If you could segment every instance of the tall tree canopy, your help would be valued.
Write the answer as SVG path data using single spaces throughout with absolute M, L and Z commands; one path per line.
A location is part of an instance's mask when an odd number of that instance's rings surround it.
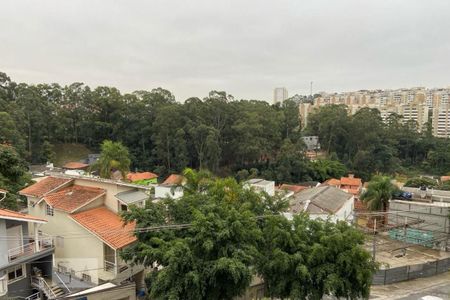
M 297 299 L 321 299 L 325 294 L 354 299 L 361 297 L 367 298 L 375 266 L 369 253 L 363 249 L 364 236 L 346 223 L 335 223 L 310 220 L 306 215 L 296 216 L 292 222 L 280 214 L 286 207 L 284 200 L 255 192 L 239 184 L 232 178 L 215 179 L 208 173 L 199 173 L 188 169 L 185 174 L 189 188 L 182 198 L 176 200 L 168 199 L 158 202 L 149 202 L 146 208 L 135 208 L 123 213 L 124 220 L 137 222 L 137 228 L 159 227 L 158 230 L 136 230 L 137 243 L 124 251 L 121 256 L 126 260 L 154 267 L 147 280 L 151 298 L 156 299 L 232 299 L 246 291 L 254 275 L 262 276 L 267 284 L 269 296 L 273 297 Z M 183 224 L 182 228 L 168 226 Z

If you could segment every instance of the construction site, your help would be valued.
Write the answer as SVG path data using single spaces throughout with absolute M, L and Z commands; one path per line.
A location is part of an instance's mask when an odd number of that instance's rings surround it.
M 450 270 L 450 250 L 449 235 L 450 197 L 441 198 L 435 202 L 432 196 L 418 199 L 406 200 L 390 200 L 388 211 L 370 212 L 366 210 L 360 210 L 355 213 L 354 220 L 355 226 L 367 235 L 365 247 L 371 252 L 374 260 L 379 263 L 379 269 L 373 279 L 373 284 L 381 285 L 436 275 Z

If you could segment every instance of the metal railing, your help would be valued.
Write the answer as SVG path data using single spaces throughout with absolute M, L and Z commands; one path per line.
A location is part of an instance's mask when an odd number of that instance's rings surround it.
M 118 265 L 118 267 L 115 263 L 105 260 L 104 263 L 104 270 L 108 272 L 113 272 L 111 273 L 119 274 L 126 271 L 128 268 L 128 266 L 126 265 Z
M 61 278 L 58 273 L 59 272 L 54 271 L 53 273 L 55 274 L 59 281 L 60 282 L 61 282 L 64 287 L 67 291 L 69 293 L 71 293 L 71 291 L 66 284 L 62 278 L 61 280 Z
M 33 276 L 32 275 L 31 280 L 32 285 L 36 286 L 39 290 L 43 291 L 46 296 L 51 299 L 57 298 L 56 297 L 56 295 L 52 289 L 45 280 L 44 278 L 37 276 Z
M 8 259 L 10 263 L 18 258 L 31 255 L 35 253 L 49 248 L 53 246 L 53 238 L 49 236 L 40 236 L 38 240 L 38 248 L 39 250 L 36 249 L 36 241 L 31 242 L 18 247 L 12 248 L 8 250 Z
M 40 292 L 36 292 L 38 293 L 35 293 L 25 298 L 25 300 L 39 300 L 41 299 L 40 294 Z

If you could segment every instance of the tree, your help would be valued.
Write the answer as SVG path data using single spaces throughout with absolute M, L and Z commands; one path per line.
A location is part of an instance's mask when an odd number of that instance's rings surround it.
M 122 253 L 124 259 L 150 266 L 158 265 L 160 268 L 154 270 L 148 279 L 150 297 L 158 299 L 231 299 L 243 293 L 249 285 L 253 274 L 252 267 L 261 235 L 256 215 L 264 214 L 266 210 L 264 199 L 250 190 L 242 188 L 233 178 L 217 179 L 209 183 L 205 189 L 186 194 L 178 200 L 166 199 L 158 203 L 150 202 L 145 209 L 133 208 L 124 214 L 124 218 L 129 221 L 137 220 L 137 228 L 175 224 L 191 224 L 188 228 L 175 230 L 165 229 L 158 231 L 136 233 L 139 242 Z M 198 178 L 196 172 L 191 170 L 184 175 Z
M 104 178 L 111 178 L 112 172 L 116 171 L 120 171 L 123 178 L 126 178 L 126 174 L 129 170 L 131 162 L 128 150 L 122 143 L 118 142 L 114 142 L 109 140 L 104 140 L 101 146 L 101 152 L 100 157 L 94 168 L 98 170 L 101 177 Z
M 331 295 L 337 298 L 357 299 L 369 297 L 372 276 L 376 269 L 376 263 L 372 261 L 370 254 L 364 248 L 364 235 L 344 222 L 340 222 L 336 224 L 329 221 L 312 220 L 306 215 L 297 215 L 292 222 L 281 216 L 273 216 L 265 219 L 263 227 L 263 241 L 256 264 L 257 272 L 263 277 L 269 296 L 284 299 L 322 299 L 326 295 Z
M 404 185 L 406 187 L 414 187 L 419 188 L 424 186 L 430 188 L 434 188 L 438 186 L 438 184 L 437 180 L 431 178 L 425 177 L 416 177 L 408 179 Z
M 31 179 L 27 172 L 26 165 L 22 158 L 20 157 L 12 146 L 4 145 L 0 144 L 0 188 L 4 189 L 8 191 L 7 197 L 0 203 L 0 207 L 4 207 L 15 210 L 18 209 L 18 204 L 17 202 L 18 196 L 17 192 L 31 182 Z
M 346 174 L 347 170 L 345 166 L 337 160 L 323 159 L 319 159 L 310 163 L 310 165 L 312 178 L 321 182 L 331 178 L 339 178 Z
M 391 182 L 391 178 L 387 176 L 382 176 L 376 175 L 369 183 L 367 189 L 361 196 L 361 200 L 367 203 L 369 209 L 373 211 L 387 211 L 389 201 L 392 197 L 393 193 L 397 190 L 397 187 Z

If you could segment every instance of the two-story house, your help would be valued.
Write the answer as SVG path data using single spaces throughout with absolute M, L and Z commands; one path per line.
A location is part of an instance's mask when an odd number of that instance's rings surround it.
M 52 272 L 52 257 L 54 249 L 52 237 L 41 234 L 41 227 L 47 223 L 45 219 L 5 209 L 0 209 L 0 297 L 3 296 L 10 298 L 24 298 L 30 300 L 43 299 L 43 294 L 48 298 L 55 298 L 60 295 L 60 291 L 52 290 L 51 286 Z
M 27 196 L 29 214 L 41 218 L 45 218 L 49 221 L 41 227 L 41 231 L 55 237 L 55 266 L 61 272 L 94 284 L 101 284 L 107 282 L 114 282 L 119 283 L 125 280 L 134 280 L 138 289 L 142 288 L 144 275 L 142 266 L 132 266 L 121 260 L 119 252 L 136 241 L 134 234 L 135 223 L 130 223 L 125 225 L 120 216 L 120 212 L 128 209 L 129 205 L 144 205 L 149 198 L 149 192 L 152 187 L 135 185 L 117 181 L 75 176 L 54 177 L 50 176 L 22 190 L 20 194 Z

